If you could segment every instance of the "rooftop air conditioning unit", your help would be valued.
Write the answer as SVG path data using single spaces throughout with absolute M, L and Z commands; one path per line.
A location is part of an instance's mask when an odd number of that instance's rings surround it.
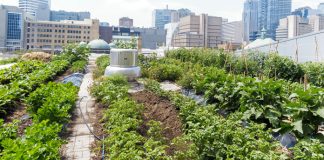
M 141 71 L 140 67 L 137 66 L 137 61 L 138 55 L 137 50 L 133 49 L 112 49 L 110 53 L 110 66 L 107 67 L 105 71 L 105 76 L 110 76 L 116 74 L 120 74 L 125 76 L 129 79 L 127 80 L 133 80 L 136 78 L 140 77 L 141 73 Z

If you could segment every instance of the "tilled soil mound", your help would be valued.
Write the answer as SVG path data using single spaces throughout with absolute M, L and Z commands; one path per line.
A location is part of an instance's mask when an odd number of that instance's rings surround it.
M 142 92 L 133 93 L 131 96 L 136 102 L 144 104 L 145 107 L 143 113 L 144 124 L 149 121 L 151 120 L 160 121 L 164 130 L 163 134 L 165 138 L 169 141 L 181 135 L 182 133 L 181 128 L 182 130 L 182 124 L 175 106 L 171 104 L 171 102 L 158 96 L 151 92 L 147 91 L 140 91 Z M 144 135 L 145 134 L 145 130 L 149 129 L 145 126 L 142 126 L 141 131 Z

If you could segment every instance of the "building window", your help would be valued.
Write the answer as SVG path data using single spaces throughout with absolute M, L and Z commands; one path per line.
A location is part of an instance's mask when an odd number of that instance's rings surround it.
M 22 14 L 20 13 L 15 13 L 9 12 L 7 16 L 8 16 L 8 20 L 7 27 L 8 28 L 7 35 L 7 39 L 15 40 L 19 40 L 21 39 L 22 29 Z

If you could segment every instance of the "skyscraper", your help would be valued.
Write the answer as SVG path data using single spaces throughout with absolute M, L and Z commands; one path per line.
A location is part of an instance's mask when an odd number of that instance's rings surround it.
M 244 37 L 243 35 L 244 41 L 248 41 L 247 42 L 255 40 L 258 32 L 258 19 L 259 19 L 258 15 L 258 11 L 259 7 L 258 8 L 259 2 L 259 0 L 246 0 L 244 4 L 243 17 Z
M 10 6 L 0 5 L 0 22 L 1 20 L 0 27 L 0 51 L 5 50 L 10 51 L 19 50 L 23 48 L 23 39 L 24 31 L 23 33 L 24 25 L 24 12 L 20 9 L 19 8 L 14 6 Z
M 291 14 L 292 0 L 246 0 L 244 4 L 243 18 L 244 26 L 244 34 L 245 32 L 244 39 L 246 41 L 252 41 L 261 36 L 261 30 L 263 29 L 267 30 L 267 35 L 265 36 L 275 39 L 276 35 L 276 30 L 279 24 L 279 20 L 286 17 Z
M 50 7 L 51 1 L 49 0 L 19 0 L 19 8 L 26 12 L 27 13 L 35 17 L 36 20 L 40 20 L 47 21 L 50 19 Z
M 292 2 L 292 0 L 268 0 L 268 5 L 267 24 L 267 32 L 269 37 L 273 39 L 275 39 L 276 35 L 276 30 L 279 25 L 279 20 L 288 16 L 291 14 Z
M 169 10 L 168 7 L 165 9 L 155 9 L 153 12 L 152 19 L 153 17 L 152 21 L 153 19 L 152 24 L 152 26 L 159 29 L 164 29 L 164 25 L 170 23 L 171 21 L 171 17 L 172 13 L 176 12 L 176 10 Z

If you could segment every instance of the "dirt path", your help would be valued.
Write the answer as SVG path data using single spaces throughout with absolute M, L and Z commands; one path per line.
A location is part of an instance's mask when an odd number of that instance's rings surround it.
M 148 121 L 152 120 L 159 121 L 162 123 L 162 127 L 164 128 L 163 135 L 167 140 L 170 147 L 172 148 L 168 148 L 167 153 L 173 155 L 174 151 L 171 145 L 171 141 L 175 138 L 182 135 L 182 124 L 178 112 L 174 106 L 169 101 L 158 96 L 153 93 L 146 91 L 141 91 L 136 93 L 132 93 L 131 96 L 136 102 L 144 104 L 145 107 L 143 112 L 143 116 L 144 124 L 141 128 L 143 134 L 148 129 L 146 125 L 145 125 Z

